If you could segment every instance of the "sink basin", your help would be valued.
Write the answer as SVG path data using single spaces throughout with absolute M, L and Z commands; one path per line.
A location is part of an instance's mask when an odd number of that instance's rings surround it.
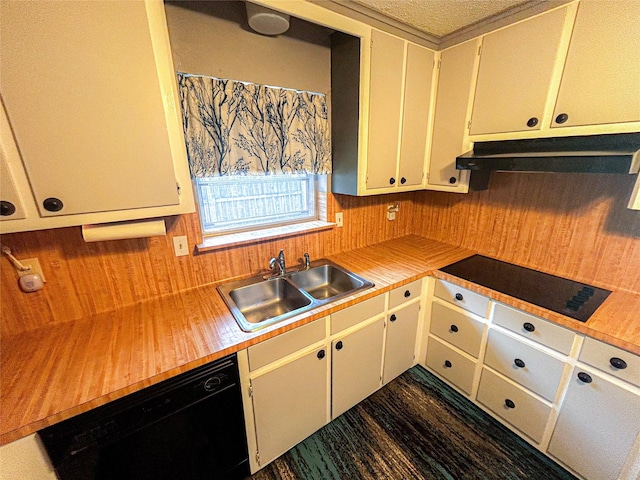
M 275 278 L 232 290 L 229 294 L 246 321 L 251 324 L 260 323 L 302 308 L 312 304 L 311 299 L 283 278 Z
M 305 291 L 315 299 L 327 299 L 356 290 L 362 287 L 366 281 L 342 269 L 330 264 L 326 264 L 291 274 L 289 278 L 293 284 Z
M 220 285 L 217 288 L 242 330 L 250 332 L 284 320 L 304 312 L 373 286 L 372 283 L 328 260 L 313 262 L 311 267 L 269 278 L 259 276 Z

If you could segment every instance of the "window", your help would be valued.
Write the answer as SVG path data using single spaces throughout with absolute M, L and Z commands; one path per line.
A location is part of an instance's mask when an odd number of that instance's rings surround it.
M 230 176 L 194 178 L 199 206 L 199 212 L 203 234 L 211 235 L 258 228 L 313 220 L 317 219 L 316 198 L 316 176 L 311 174 L 302 174 L 298 175 Z

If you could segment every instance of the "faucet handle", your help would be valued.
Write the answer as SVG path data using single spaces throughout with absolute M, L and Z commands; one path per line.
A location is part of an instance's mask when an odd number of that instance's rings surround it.
M 270 270 L 274 271 L 278 262 L 278 259 L 274 257 L 272 258 L 271 258 L 269 262 L 269 266 Z
M 310 256 L 308 253 L 304 253 L 305 270 L 310 268 Z

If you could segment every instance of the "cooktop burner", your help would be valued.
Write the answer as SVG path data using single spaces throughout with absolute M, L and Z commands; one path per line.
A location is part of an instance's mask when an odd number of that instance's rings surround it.
M 463 279 L 561 314 L 585 323 L 611 292 L 600 288 L 511 264 L 480 255 L 475 255 L 440 269 L 442 271 Z

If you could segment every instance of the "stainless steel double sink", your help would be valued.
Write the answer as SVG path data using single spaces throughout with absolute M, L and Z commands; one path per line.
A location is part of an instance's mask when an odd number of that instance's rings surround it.
M 241 328 L 249 332 L 265 327 L 360 291 L 375 286 L 371 282 L 328 260 L 324 259 L 311 263 L 309 268 L 266 278 L 262 275 L 223 284 L 217 287 L 224 300 Z

